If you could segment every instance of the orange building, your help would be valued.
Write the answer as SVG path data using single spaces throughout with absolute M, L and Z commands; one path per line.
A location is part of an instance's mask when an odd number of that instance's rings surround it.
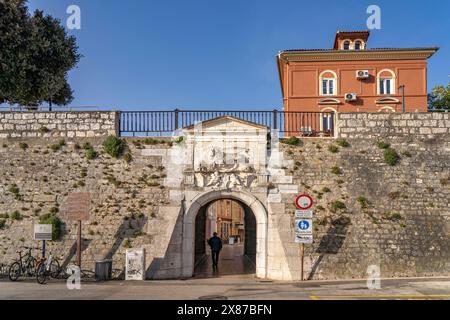
M 284 102 L 284 111 L 325 112 L 401 112 L 404 88 L 405 112 L 427 112 L 427 60 L 439 49 L 434 47 L 428 48 L 368 48 L 367 44 L 370 33 L 365 31 L 342 32 L 338 31 L 335 38 L 333 49 L 297 49 L 280 51 L 277 57 L 278 68 Z
M 208 208 L 207 212 L 206 231 L 205 235 L 207 239 L 211 236 L 213 232 L 217 232 L 220 238 L 228 242 L 229 237 L 238 237 L 240 242 L 244 241 L 244 210 L 240 204 L 232 200 L 222 199 L 224 200 L 219 200 L 211 204 Z

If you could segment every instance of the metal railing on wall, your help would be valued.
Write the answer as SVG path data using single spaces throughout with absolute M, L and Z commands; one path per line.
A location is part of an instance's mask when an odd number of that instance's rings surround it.
M 270 129 L 278 129 L 282 135 L 325 136 L 333 136 L 335 119 L 333 112 L 284 112 L 279 110 L 263 111 L 202 110 L 180 110 L 176 109 L 172 111 L 120 111 L 119 130 L 121 136 L 169 135 L 175 130 L 193 125 L 199 122 L 206 121 L 223 116 L 230 116 L 264 126 Z

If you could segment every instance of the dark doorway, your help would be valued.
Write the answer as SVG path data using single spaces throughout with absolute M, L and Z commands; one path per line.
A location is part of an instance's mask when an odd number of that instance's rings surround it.
M 246 205 L 238 201 L 230 199 L 221 199 L 210 202 L 199 209 L 195 222 L 195 260 L 194 277 L 214 277 L 228 275 L 250 275 L 255 273 L 256 243 L 256 219 L 251 209 Z M 207 241 L 212 236 L 215 231 L 222 240 L 223 248 L 219 257 L 219 262 L 217 270 L 213 270 L 211 254 Z

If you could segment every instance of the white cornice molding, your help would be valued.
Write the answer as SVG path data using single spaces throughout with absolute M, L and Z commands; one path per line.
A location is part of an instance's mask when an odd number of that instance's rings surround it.
M 311 51 L 283 52 L 280 54 L 280 58 L 287 62 L 308 61 L 352 61 L 375 60 L 397 60 L 420 59 L 425 60 L 432 56 L 436 51 L 436 49 L 431 49 L 427 50 L 405 50 L 393 51 L 389 50 L 385 51 L 366 51 L 362 50 L 356 51 L 341 51 L 331 52 Z

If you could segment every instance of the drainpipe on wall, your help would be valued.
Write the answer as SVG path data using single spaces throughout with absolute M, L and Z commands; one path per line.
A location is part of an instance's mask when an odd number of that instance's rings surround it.
M 402 113 L 405 113 L 405 86 L 404 84 L 400 86 L 399 89 L 403 90 L 402 91 Z

